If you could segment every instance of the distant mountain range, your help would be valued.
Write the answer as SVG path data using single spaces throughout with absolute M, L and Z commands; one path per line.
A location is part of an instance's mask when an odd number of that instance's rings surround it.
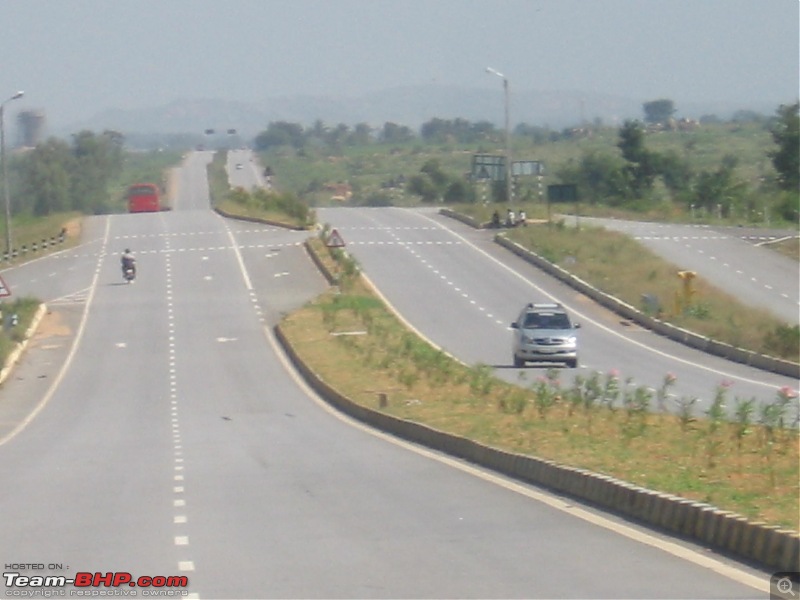
M 496 91 L 479 88 L 429 85 L 396 88 L 352 97 L 289 96 L 269 98 L 259 103 L 250 103 L 210 99 L 182 99 L 163 106 L 132 110 L 109 109 L 89 119 L 53 132 L 57 135 L 67 135 L 83 129 L 98 131 L 109 129 L 128 134 L 200 134 L 208 128 L 220 132 L 235 128 L 244 139 L 253 137 L 274 121 L 287 121 L 308 126 L 318 119 L 329 125 L 366 123 L 376 128 L 390 122 L 418 129 L 420 125 L 434 118 L 450 119 L 461 118 L 471 121 L 489 121 L 502 128 L 504 121 L 504 100 L 502 87 Z M 574 91 L 517 91 L 511 90 L 510 114 L 512 127 L 520 123 L 561 129 L 599 120 L 606 124 L 616 124 L 628 119 L 642 119 L 644 102 L 658 98 L 637 99 L 597 93 Z M 746 106 L 732 102 L 702 103 L 682 103 L 680 98 L 673 97 L 677 117 L 697 118 L 713 114 L 725 120 L 738 110 L 750 110 L 769 115 L 774 114 L 778 105 Z

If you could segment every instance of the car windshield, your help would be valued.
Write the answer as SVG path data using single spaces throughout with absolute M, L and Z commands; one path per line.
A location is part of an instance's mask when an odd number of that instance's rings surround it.
M 570 329 L 570 323 L 566 314 L 560 313 L 551 314 L 533 313 L 528 313 L 525 317 L 523 328 L 534 329 Z

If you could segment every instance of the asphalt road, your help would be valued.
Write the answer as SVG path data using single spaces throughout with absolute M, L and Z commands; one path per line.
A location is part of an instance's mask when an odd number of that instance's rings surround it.
M 492 242 L 493 232 L 473 229 L 453 219 L 438 215 L 436 210 L 330 208 L 317 211 L 321 222 L 327 222 L 340 233 L 349 251 L 397 311 L 424 336 L 466 363 L 493 365 L 498 375 L 512 382 L 530 382 L 544 374 L 549 366 L 533 364 L 517 370 L 512 365 L 510 324 L 527 302 L 561 302 L 582 326 L 579 333 L 581 365 L 578 370 L 562 369 L 562 382 L 571 383 L 576 373 L 617 371 L 622 381 L 630 377 L 633 384 L 658 389 L 669 372 L 678 378 L 670 393 L 677 398 L 698 398 L 695 414 L 708 409 L 718 385 L 730 383 L 728 409 L 735 409 L 734 397 L 755 398 L 762 404 L 775 400 L 777 390 L 786 385 L 796 390 L 798 381 L 711 356 L 674 342 L 625 321 Z M 667 408 L 675 408 L 675 403 L 669 402 Z
M 683 270 L 693 271 L 717 287 L 728 292 L 745 305 L 768 310 L 791 325 L 800 323 L 800 271 L 796 262 L 763 246 L 768 242 L 798 235 L 797 230 L 759 230 L 741 227 L 717 227 L 638 222 L 580 217 L 581 222 L 623 232 L 639 241 Z
M 324 289 L 324 283 L 299 244 L 305 234 L 225 220 L 210 212 L 204 177 L 208 153 L 190 154 L 181 172 L 178 199 L 172 212 L 88 218 L 82 246 L 2 273 L 15 293 L 34 293 L 52 302 L 51 329 L 38 337 L 16 373 L 0 390 L 0 540 L 4 571 L 27 575 L 126 572 L 134 576 L 186 576 L 191 598 L 325 597 L 374 598 L 470 597 L 571 598 L 750 598 L 767 596 L 769 575 L 726 560 L 700 548 L 655 534 L 587 508 L 393 439 L 350 422 L 325 407 L 289 370 L 270 333 L 271 322 Z M 118 253 L 128 245 L 138 257 L 138 279 L 132 286 L 121 283 Z M 399 279 L 419 260 L 397 260 Z M 424 249 L 431 234 L 453 239 L 438 227 L 421 235 Z M 437 281 L 433 273 L 409 288 L 407 293 Z M 142 588 L 127 587 L 99 592 L 145 592 Z M 406 239 L 406 231 L 393 229 L 382 234 Z M 5 596 L 33 588 L 6 588 Z

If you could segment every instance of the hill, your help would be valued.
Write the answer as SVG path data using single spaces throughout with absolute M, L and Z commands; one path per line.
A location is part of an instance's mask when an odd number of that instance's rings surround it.
M 318 118 L 328 125 L 342 123 L 349 125 L 364 122 L 376 127 L 391 122 L 416 128 L 433 118 L 453 119 L 462 118 L 472 121 L 490 121 L 501 127 L 504 121 L 504 101 L 502 89 L 467 88 L 451 86 L 421 85 L 394 88 L 354 97 L 330 96 L 282 96 L 269 98 L 257 104 L 216 99 L 180 99 L 166 105 L 133 110 L 109 109 L 85 121 L 54 129 L 56 135 L 68 135 L 82 129 L 98 131 L 112 129 L 127 134 L 199 134 L 210 128 L 221 131 L 235 128 L 242 137 L 249 138 L 261 131 L 272 121 L 285 121 L 310 125 Z M 641 119 L 643 115 L 642 105 L 653 98 L 639 99 L 580 91 L 517 91 L 511 88 L 510 112 L 512 126 L 522 123 L 559 129 L 599 120 L 606 124 L 618 124 L 627 119 Z M 725 120 L 738 110 L 751 110 L 771 115 L 777 106 L 742 106 L 733 101 L 699 104 L 682 103 L 680 98 L 671 98 L 675 103 L 678 117 L 698 118 L 704 115 L 714 114 Z

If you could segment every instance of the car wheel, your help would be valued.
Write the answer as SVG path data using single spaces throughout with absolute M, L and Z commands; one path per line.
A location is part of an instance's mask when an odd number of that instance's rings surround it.
M 577 368 L 578 364 L 578 360 L 577 358 L 575 359 L 571 359 L 568 361 L 567 362 L 567 366 L 571 368 Z
M 525 366 L 525 361 L 514 355 L 513 359 L 513 363 L 515 368 L 521 368 Z

